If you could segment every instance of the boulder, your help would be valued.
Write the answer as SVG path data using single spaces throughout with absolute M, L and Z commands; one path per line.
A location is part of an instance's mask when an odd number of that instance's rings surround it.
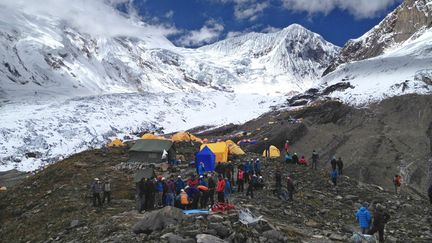
M 213 222 L 220 222 L 224 221 L 224 217 L 216 214 L 212 214 L 214 215 L 210 215 L 207 217 L 208 221 Z
M 166 239 L 169 243 L 195 243 L 195 240 L 190 238 L 185 239 L 182 237 L 178 235 L 176 235 L 172 233 L 167 233 L 161 236 L 162 239 Z
M 198 234 L 197 236 L 196 234 L 197 243 L 228 243 L 228 242 L 221 239 L 215 236 L 207 234 Z
M 133 227 L 133 232 L 137 234 L 142 233 L 150 234 L 151 232 L 160 230 L 172 225 L 176 225 L 177 224 L 186 218 L 182 210 L 177 208 L 168 206 L 161 209 L 145 213 L 143 219 L 135 224 Z
M 209 225 L 209 229 L 215 230 L 217 233 L 217 235 L 223 238 L 225 238 L 229 236 L 230 234 L 230 230 L 224 225 L 220 223 L 210 223 Z
M 270 230 L 263 233 L 262 236 L 266 238 L 274 241 L 285 242 L 287 239 L 284 234 L 279 231 L 275 230 Z

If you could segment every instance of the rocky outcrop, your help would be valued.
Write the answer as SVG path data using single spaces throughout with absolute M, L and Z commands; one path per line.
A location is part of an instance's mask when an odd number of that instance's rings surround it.
M 430 28 L 432 23 L 432 5 L 430 0 L 405 0 L 400 6 L 391 13 L 378 25 L 358 39 L 348 41 L 342 49 L 337 57 L 324 72 L 323 75 L 324 76 L 333 71 L 340 65 L 349 62 L 363 60 L 381 55 L 385 49 L 401 43 L 411 38 L 414 38 L 424 30 Z

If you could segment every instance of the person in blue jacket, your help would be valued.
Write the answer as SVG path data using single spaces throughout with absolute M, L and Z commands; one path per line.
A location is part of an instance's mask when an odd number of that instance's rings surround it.
M 200 177 L 201 176 L 205 174 L 205 167 L 203 162 L 200 162 L 198 166 L 197 167 L 197 173 Z
M 371 221 L 372 218 L 370 213 L 366 207 L 365 208 L 365 205 L 358 210 L 356 214 L 356 218 L 359 223 L 360 227 L 362 231 L 362 234 L 365 234 L 368 229 L 369 229 Z
M 336 169 L 334 169 L 333 171 L 332 169 L 331 175 L 330 173 L 331 179 L 332 181 L 334 186 L 337 186 L 337 181 L 338 173 Z
M 245 183 L 248 183 L 250 175 L 254 174 L 252 172 L 252 168 L 253 170 L 251 163 L 248 161 L 247 160 L 243 166 L 244 173 L 245 177 L 244 176 L 245 180 Z
M 176 181 L 175 182 L 176 193 L 177 195 L 180 194 L 181 189 L 185 189 L 184 188 L 186 185 L 184 181 L 182 179 L 180 175 L 179 175 Z
M 231 183 L 230 182 L 228 178 L 225 178 L 225 183 L 224 194 L 225 202 L 227 203 L 229 202 L 229 198 L 232 193 Z

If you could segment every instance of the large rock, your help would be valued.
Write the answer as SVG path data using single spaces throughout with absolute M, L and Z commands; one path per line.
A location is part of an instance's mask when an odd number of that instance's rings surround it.
M 230 231 L 226 226 L 220 223 L 210 223 L 209 225 L 209 229 L 212 229 L 216 231 L 218 236 L 225 238 L 229 236 L 231 232 Z
M 133 226 L 133 232 L 137 234 L 144 233 L 148 234 L 154 231 L 160 230 L 172 225 L 175 225 L 185 219 L 186 217 L 181 209 L 170 207 L 165 207 L 159 210 L 152 211 L 144 214 L 144 218 Z
M 274 230 L 270 230 L 268 231 L 267 231 L 262 234 L 263 236 L 264 237 L 271 240 L 281 242 L 285 242 L 287 241 L 287 237 L 282 233 L 280 231 Z
M 178 235 L 176 235 L 172 233 L 168 233 L 161 236 L 162 239 L 166 239 L 169 243 L 195 243 L 195 240 L 194 240 L 190 238 L 185 239 L 182 237 Z
M 197 236 L 196 234 L 197 243 L 227 243 L 227 241 L 225 241 L 215 236 L 207 234 L 198 234 Z

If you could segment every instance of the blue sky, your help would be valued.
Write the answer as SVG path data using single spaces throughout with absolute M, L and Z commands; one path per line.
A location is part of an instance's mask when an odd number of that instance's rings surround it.
M 390 12 L 400 4 L 402 0 L 267 0 L 151 0 L 130 0 L 125 2 L 120 0 L 123 5 L 118 5 L 125 11 L 127 5 L 147 23 L 162 25 L 176 29 L 175 33 L 168 36 L 171 41 L 179 46 L 195 47 L 207 44 L 246 32 L 274 32 L 293 23 L 298 23 L 311 30 L 322 35 L 325 39 L 341 47 L 349 39 L 359 37 L 378 23 Z

